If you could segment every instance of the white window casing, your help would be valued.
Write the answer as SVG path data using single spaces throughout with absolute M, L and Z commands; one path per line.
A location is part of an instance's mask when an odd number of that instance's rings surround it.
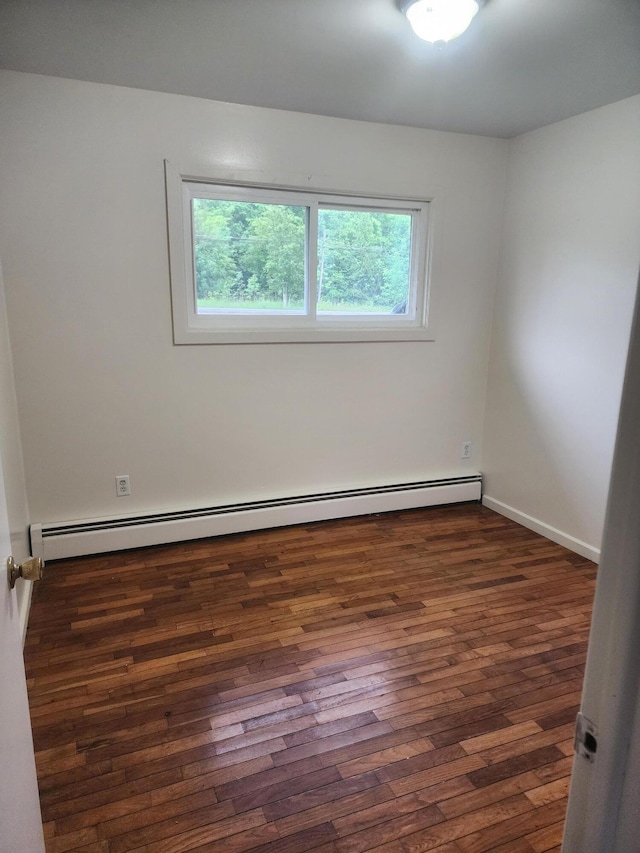
M 429 222 L 433 199 L 391 198 L 349 194 L 286 187 L 253 185 L 184 175 L 165 162 L 169 256 L 174 344 L 225 344 L 396 341 L 429 341 L 434 339 L 429 316 L 429 275 L 432 227 Z M 193 199 L 208 199 L 306 207 L 305 274 L 304 307 L 288 310 L 245 309 L 199 307 L 196 294 L 192 209 Z M 316 311 L 318 211 L 323 209 L 359 212 L 394 213 L 411 216 L 410 267 L 406 313 L 358 313 Z

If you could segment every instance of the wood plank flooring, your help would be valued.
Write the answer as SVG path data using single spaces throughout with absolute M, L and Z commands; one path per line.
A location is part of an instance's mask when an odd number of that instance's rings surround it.
M 245 853 L 421 853 L 549 853 L 559 851 L 572 758 L 573 724 L 578 708 L 595 579 L 594 564 L 476 504 L 326 522 L 50 564 L 35 591 L 26 650 L 26 662 L 47 853 Z

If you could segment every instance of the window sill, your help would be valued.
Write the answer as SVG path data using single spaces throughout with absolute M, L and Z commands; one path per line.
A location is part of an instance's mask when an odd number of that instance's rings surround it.
M 179 345 L 207 345 L 297 343 L 327 343 L 432 341 L 436 338 L 429 329 L 416 327 L 400 329 L 325 329 L 312 329 L 236 330 L 220 330 L 184 328 L 180 329 L 174 327 L 174 344 Z

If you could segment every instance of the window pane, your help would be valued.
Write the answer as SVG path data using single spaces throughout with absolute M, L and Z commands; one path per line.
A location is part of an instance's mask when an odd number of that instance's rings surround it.
M 318 213 L 318 268 L 317 301 L 319 314 L 406 314 L 409 295 L 412 217 L 410 213 L 398 213 L 378 211 L 359 211 L 322 207 Z
M 307 207 L 301 206 L 233 201 L 205 198 L 194 198 L 192 204 L 193 247 L 197 310 L 197 314 L 254 312 L 302 312 L 305 304 L 305 236 Z

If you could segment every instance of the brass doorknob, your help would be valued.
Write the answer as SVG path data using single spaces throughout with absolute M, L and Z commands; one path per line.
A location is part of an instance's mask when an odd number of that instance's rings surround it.
M 30 580 L 34 581 L 42 578 L 44 563 L 40 557 L 32 557 L 18 565 L 15 561 L 13 557 L 10 556 L 7 561 L 7 570 L 9 585 L 12 590 L 19 576 L 26 580 Z

